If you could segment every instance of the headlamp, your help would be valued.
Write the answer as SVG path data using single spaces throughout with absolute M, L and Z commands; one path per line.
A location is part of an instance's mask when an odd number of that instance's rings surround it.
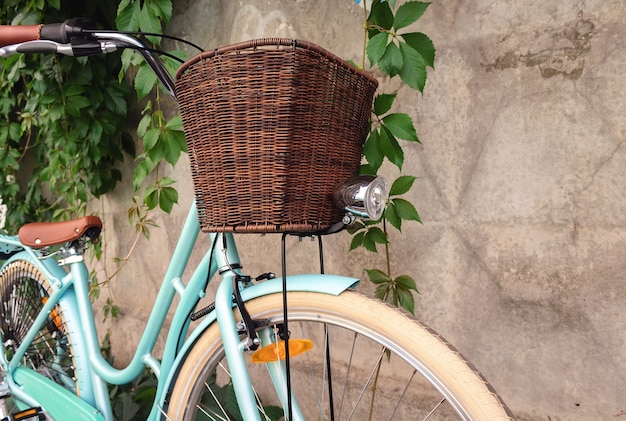
M 361 175 L 349 179 L 340 186 L 336 191 L 334 196 L 336 204 L 351 214 L 357 216 L 376 220 L 381 217 L 385 209 L 388 197 L 388 190 L 385 178 L 366 175 Z

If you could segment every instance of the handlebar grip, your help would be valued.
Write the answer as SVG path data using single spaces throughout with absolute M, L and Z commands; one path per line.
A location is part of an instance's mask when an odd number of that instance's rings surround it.
M 28 41 L 39 40 L 41 31 L 43 25 L 22 25 L 18 26 L 6 25 L 0 25 L 0 48 L 12 44 L 16 44 Z
M 52 41 L 64 44 L 68 43 L 75 38 L 86 39 L 90 38 L 82 31 L 85 29 L 91 29 L 95 28 L 95 23 L 90 20 L 82 18 L 74 18 L 61 23 L 30 25 L 0 25 L 0 47 L 29 41 L 40 40 L 45 40 Z

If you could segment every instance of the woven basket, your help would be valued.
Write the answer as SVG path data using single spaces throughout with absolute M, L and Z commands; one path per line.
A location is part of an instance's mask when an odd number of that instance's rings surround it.
M 333 191 L 341 182 L 358 173 L 371 110 L 372 99 L 377 85 L 376 80 L 323 49 L 308 42 L 285 39 L 263 39 L 233 45 L 195 56 L 181 67 L 176 76 L 176 90 L 188 146 L 197 205 L 202 230 L 213 232 L 321 232 L 342 219 L 345 212 L 333 204 Z

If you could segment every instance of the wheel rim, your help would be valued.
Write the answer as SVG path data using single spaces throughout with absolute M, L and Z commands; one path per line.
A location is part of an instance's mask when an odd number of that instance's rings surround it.
M 368 369 L 363 369 L 364 362 L 357 363 L 353 360 L 342 367 L 336 360 L 336 353 L 331 359 L 333 390 L 334 418 L 330 417 L 328 407 L 330 402 L 327 385 L 303 388 L 304 392 L 299 392 L 304 371 L 320 373 L 326 383 L 328 370 L 324 368 L 324 355 L 309 360 L 314 353 L 304 354 L 305 363 L 298 362 L 304 357 L 296 357 L 291 363 L 295 370 L 296 385 L 296 400 L 307 411 L 312 407 L 324 407 L 323 411 L 316 411 L 314 416 L 306 412 L 305 419 L 426 419 L 430 420 L 458 418 L 463 419 L 472 419 L 452 391 L 446 386 L 446 382 L 433 374 L 425 363 L 416 361 L 410 364 L 403 360 L 411 354 L 391 342 L 370 326 L 345 318 L 339 312 L 312 310 L 290 306 L 290 316 L 299 321 L 290 321 L 291 338 L 299 337 L 297 330 L 304 326 L 306 330 L 310 324 L 319 324 L 322 331 L 328 325 L 331 345 L 336 344 L 336 336 L 345 337 L 345 331 L 338 333 L 338 329 L 347 329 L 356 339 L 354 345 L 339 344 L 342 351 L 348 350 L 360 360 L 381 361 L 381 370 L 377 374 L 377 362 L 371 363 Z M 194 388 L 190 397 L 190 402 L 201 402 L 184 419 L 219 419 L 228 410 L 217 405 L 213 396 L 226 396 L 230 393 L 226 362 L 222 362 L 223 353 L 217 338 L 213 346 L 208 347 L 207 354 L 214 353 L 202 371 L 203 386 Z M 261 407 L 275 405 L 278 401 L 266 391 L 270 389 L 266 383 L 256 387 Z M 269 319 L 270 323 L 279 323 L 282 318 L 280 312 L 272 310 L 266 313 L 258 313 L 253 316 L 257 319 Z M 344 387 L 346 374 L 353 375 L 355 365 L 360 373 L 368 373 L 359 379 L 360 386 L 354 386 L 356 381 L 351 378 L 349 387 Z M 384 350 L 390 350 L 394 353 L 390 363 Z M 257 376 L 258 368 L 251 367 L 251 377 Z M 324 343 L 317 337 L 316 344 Z M 375 395 L 370 391 L 375 384 Z M 353 357 L 346 357 L 347 362 Z

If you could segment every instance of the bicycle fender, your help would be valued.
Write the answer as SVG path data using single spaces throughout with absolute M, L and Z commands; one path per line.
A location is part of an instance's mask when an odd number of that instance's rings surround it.
M 287 277 L 287 291 L 292 292 L 313 292 L 327 294 L 336 296 L 349 289 L 355 288 L 360 281 L 360 279 L 336 275 L 318 274 L 307 274 L 303 275 L 295 275 Z M 168 393 L 172 380 L 177 373 L 191 347 L 194 345 L 197 339 L 210 325 L 216 321 L 216 313 L 213 311 L 207 315 L 197 327 L 193 330 L 183 346 L 170 370 L 162 396 L 158 397 L 159 404 L 163 405 L 164 397 Z M 282 278 L 274 278 L 249 287 L 241 291 L 242 299 L 246 302 L 259 297 L 275 293 L 282 292 Z

